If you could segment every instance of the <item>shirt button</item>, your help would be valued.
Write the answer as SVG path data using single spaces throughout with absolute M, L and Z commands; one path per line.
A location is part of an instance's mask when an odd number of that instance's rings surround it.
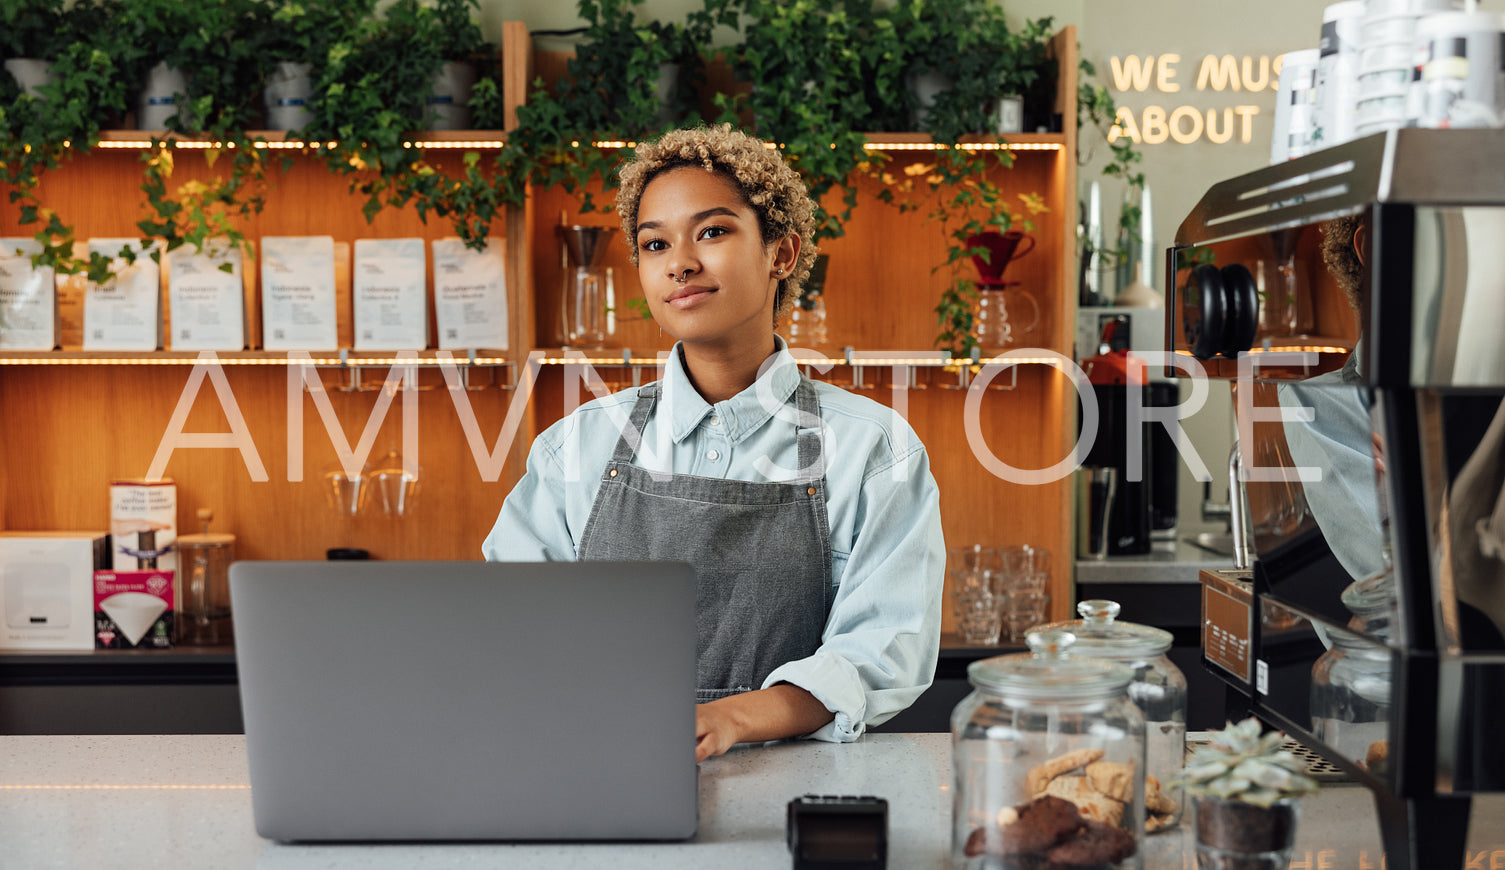
M 718 460 L 720 456 L 719 452 L 713 449 L 708 452 L 707 456 L 709 460 L 713 461 Z
M 719 425 L 719 416 L 714 414 L 709 417 L 709 423 L 712 425 Z

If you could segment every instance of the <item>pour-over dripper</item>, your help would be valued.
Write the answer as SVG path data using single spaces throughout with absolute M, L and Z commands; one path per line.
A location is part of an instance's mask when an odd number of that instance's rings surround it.
M 981 278 L 980 284 L 987 286 L 1003 285 L 1003 274 L 1008 264 L 1030 252 L 1036 243 L 1034 238 L 1016 230 L 1011 230 L 1005 233 L 989 230 L 971 236 L 967 241 L 970 247 L 988 250 L 988 257 L 974 254 L 971 259 Z M 1026 239 L 1029 243 L 1020 251 L 1019 246 Z
M 607 244 L 616 231 L 615 227 L 571 225 L 562 225 L 555 228 L 564 246 L 568 259 L 566 266 L 599 266 Z

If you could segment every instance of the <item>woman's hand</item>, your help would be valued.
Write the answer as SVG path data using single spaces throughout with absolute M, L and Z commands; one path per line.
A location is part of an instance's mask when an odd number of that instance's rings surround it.
M 832 712 L 806 690 L 786 683 L 780 683 L 767 688 L 715 700 L 696 707 L 697 763 L 724 753 L 735 743 L 769 741 L 799 736 L 816 731 L 834 718 Z

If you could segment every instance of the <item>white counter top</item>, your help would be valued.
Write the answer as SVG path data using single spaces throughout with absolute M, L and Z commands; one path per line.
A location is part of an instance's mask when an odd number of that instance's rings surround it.
M 253 830 L 243 737 L 214 735 L 150 736 L 0 736 L 0 866 L 33 869 L 94 867 L 281 868 L 566 868 L 763 870 L 790 866 L 784 839 L 786 802 L 803 793 L 873 794 L 888 799 L 891 870 L 938 870 L 948 867 L 951 782 L 948 734 L 883 734 L 845 745 L 800 742 L 740 749 L 701 765 L 701 827 L 695 840 L 674 844 L 478 844 L 287 846 L 261 840 Z M 1380 839 L 1370 793 L 1353 786 L 1332 786 L 1305 801 L 1293 867 L 1302 870 L 1379 870 Z M 1505 798 L 1476 799 L 1470 838 L 1470 867 L 1505 868 Z M 1147 870 L 1195 866 L 1188 824 L 1178 830 L 1146 839 L 1144 851 Z

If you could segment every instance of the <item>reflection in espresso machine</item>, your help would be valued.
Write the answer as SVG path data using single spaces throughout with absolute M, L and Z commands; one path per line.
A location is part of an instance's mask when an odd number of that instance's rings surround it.
M 1215 185 L 1183 223 L 1167 265 L 1197 264 L 1179 277 L 1168 305 L 1170 349 L 1194 357 L 1212 376 L 1234 379 L 1241 459 L 1253 541 L 1249 670 L 1224 676 L 1261 718 L 1301 739 L 1374 791 L 1390 869 L 1461 865 L 1471 794 L 1505 791 L 1505 743 L 1497 735 L 1505 710 L 1505 174 L 1466 171 L 1468 166 L 1496 166 L 1505 149 L 1505 131 L 1400 131 L 1360 139 Z M 1263 257 L 1274 239 L 1289 252 L 1296 285 L 1310 289 L 1312 333 L 1297 339 L 1273 323 L 1223 323 L 1219 337 L 1206 332 L 1248 307 L 1231 304 L 1241 266 Z

